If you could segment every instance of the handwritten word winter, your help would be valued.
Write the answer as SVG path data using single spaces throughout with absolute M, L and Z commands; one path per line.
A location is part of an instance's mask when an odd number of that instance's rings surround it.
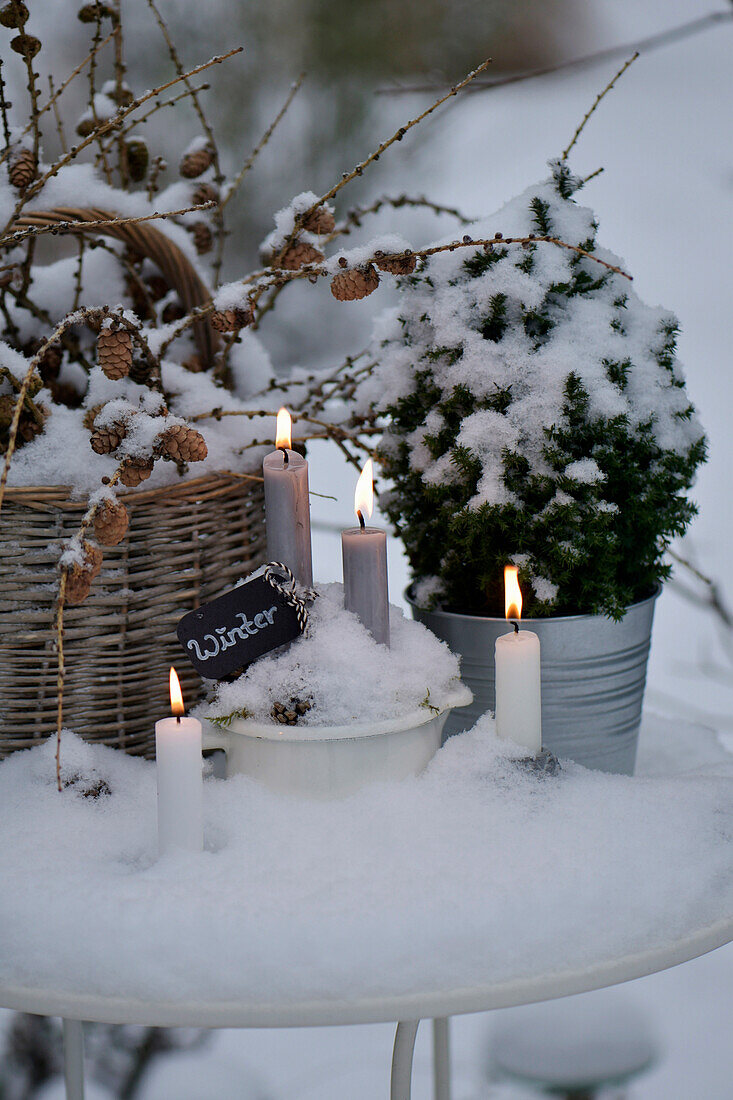
M 237 640 L 244 641 L 268 627 L 273 625 L 275 613 L 278 609 L 275 605 L 255 614 L 252 621 L 243 613 L 237 613 L 236 618 L 240 620 L 241 625 L 232 627 L 222 626 L 214 628 L 214 632 L 203 635 L 201 642 L 206 644 L 206 648 L 202 650 L 197 639 L 190 639 L 187 644 L 188 650 L 194 650 L 198 660 L 205 661 L 236 644 Z

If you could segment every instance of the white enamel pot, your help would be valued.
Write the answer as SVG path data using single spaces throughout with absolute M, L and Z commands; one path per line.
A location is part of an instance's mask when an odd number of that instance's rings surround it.
M 464 684 L 458 684 L 437 709 L 422 707 L 392 720 L 327 727 L 305 726 L 281 726 L 271 722 L 258 722 L 248 719 L 234 719 L 228 729 L 203 721 L 204 749 L 224 749 L 227 760 L 227 775 L 242 774 L 250 776 L 275 791 L 296 796 L 325 799 L 345 797 L 370 783 L 401 779 L 418 774 L 424 769 L 440 747 L 444 723 L 451 709 L 471 704 L 473 694 Z

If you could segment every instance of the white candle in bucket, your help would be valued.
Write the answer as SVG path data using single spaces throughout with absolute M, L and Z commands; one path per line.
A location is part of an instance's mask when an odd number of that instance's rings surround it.
M 354 611 L 374 637 L 377 642 L 389 645 L 389 613 L 386 535 L 385 530 L 365 526 L 365 516 L 370 519 L 373 508 L 373 483 L 372 460 L 368 459 L 358 481 L 355 494 L 355 510 L 360 526 L 342 531 L 342 547 L 344 590 L 344 603 L 347 610 Z
M 196 852 L 203 849 L 203 811 L 202 726 L 197 719 L 183 716 L 184 708 L 180 686 L 175 669 L 170 667 L 170 687 L 172 716 L 158 721 L 155 728 L 158 801 L 158 842 L 160 856 L 175 849 Z
M 496 730 L 499 737 L 509 739 L 523 746 L 533 755 L 538 754 L 542 748 L 540 646 L 539 637 L 534 632 L 519 629 L 522 600 L 516 566 L 506 566 L 505 571 L 505 611 L 507 620 L 515 620 L 511 632 L 497 639 L 495 647 L 496 709 Z
M 312 574 L 308 462 L 291 448 L 291 418 L 286 408 L 281 408 L 277 415 L 276 450 L 267 455 L 263 462 L 267 551 L 269 560 L 281 562 L 289 567 L 299 584 L 308 587 L 312 587 Z

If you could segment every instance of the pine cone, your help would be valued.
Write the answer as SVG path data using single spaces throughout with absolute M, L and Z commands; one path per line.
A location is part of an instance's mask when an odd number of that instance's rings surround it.
M 170 289 L 169 282 L 161 275 L 154 272 L 147 277 L 146 282 L 150 297 L 154 301 L 158 301 L 166 296 Z
M 192 232 L 193 239 L 196 250 L 199 255 L 208 253 L 212 249 L 213 238 L 211 229 L 207 223 L 202 221 L 198 221 L 193 225 Z
M 379 277 L 374 267 L 370 264 L 363 268 L 346 270 L 336 274 L 331 281 L 331 292 L 338 301 L 351 301 L 364 298 L 376 290 L 379 284 Z
M 141 182 L 145 177 L 147 173 L 149 162 L 149 152 L 146 142 L 140 138 L 132 138 L 125 143 L 125 153 L 129 177 L 132 182 Z
M 200 182 L 193 193 L 192 198 L 193 205 L 198 205 L 213 201 L 219 202 L 219 190 L 215 185 L 207 182 Z
M 319 207 L 309 215 L 307 219 L 302 222 L 302 228 L 309 232 L 320 235 L 331 233 L 335 227 L 335 219 L 333 213 L 324 207 Z
M 90 432 L 94 431 L 94 426 L 96 418 L 104 406 L 102 403 L 93 406 L 84 411 L 83 426 Z
M 46 349 L 41 358 L 38 365 L 38 369 L 41 377 L 44 383 L 48 383 L 54 381 L 58 378 L 63 358 L 61 350 L 55 345 L 51 345 Z
M 62 779 L 62 785 L 64 789 L 72 788 L 83 796 L 94 800 L 111 795 L 112 790 L 107 780 L 101 777 L 97 778 L 93 775 L 89 777 L 84 777 L 78 772 L 67 776 Z
M 94 518 L 94 528 L 96 537 L 99 543 L 106 546 L 114 546 L 120 543 L 126 534 L 129 524 L 129 514 L 124 504 L 120 501 L 104 500 L 96 512 Z
M 160 438 L 160 444 L 163 454 L 177 462 L 194 462 L 204 460 L 207 456 L 208 451 L 206 443 L 202 435 L 195 429 L 182 425 L 175 425 L 164 432 Z
M 208 144 L 200 148 L 186 154 L 182 158 L 179 167 L 180 176 L 189 179 L 197 178 L 210 167 L 213 161 L 214 151 L 212 147 Z
M 287 270 L 297 270 L 308 264 L 317 263 L 324 259 L 324 254 L 312 245 L 306 242 L 298 240 L 289 246 L 280 258 L 278 266 Z
M 16 397 L 12 394 L 0 395 L 0 429 L 7 429 L 12 422 L 14 414 L 16 402 Z
M 93 581 L 100 572 L 103 559 L 103 554 L 100 548 L 94 543 L 84 539 L 83 544 L 83 562 L 74 564 L 67 572 L 65 599 L 68 604 L 75 605 L 82 603 L 89 593 Z
M 118 380 L 128 375 L 132 362 L 132 340 L 129 331 L 123 328 L 118 329 L 104 328 L 99 334 L 97 341 L 97 351 L 99 364 L 107 377 L 112 380 Z
M 12 0 L 0 9 L 0 24 L 5 27 L 11 29 L 16 29 L 22 27 L 29 17 L 29 11 L 25 4 L 17 0 Z
M 90 114 L 81 118 L 77 124 L 75 130 L 78 136 L 82 137 L 86 137 L 94 131 L 98 124 Z
M 401 255 L 385 255 L 377 251 L 375 255 L 377 267 L 382 271 L 398 276 L 408 275 L 414 272 L 416 265 L 416 257 L 411 252 L 406 252 Z
M 107 94 L 120 106 L 129 106 L 133 101 L 135 97 L 129 85 L 125 82 L 118 86 L 114 81 L 114 88 L 105 88 L 105 94 Z
M 148 320 L 153 318 L 154 313 L 150 299 L 145 290 L 140 284 L 137 279 L 134 279 L 127 274 L 125 280 L 125 290 L 133 310 L 140 320 Z
M 312 708 L 313 704 L 312 698 L 306 699 L 301 699 L 293 697 L 287 704 L 277 701 L 273 705 L 271 711 L 271 717 L 277 722 L 282 725 L 293 726 L 297 724 L 300 718 L 304 715 Z
M 108 427 L 97 428 L 93 430 L 90 438 L 90 444 L 95 453 L 102 455 L 114 452 L 118 447 L 126 435 L 126 428 L 124 423 L 117 422 Z
M 0 454 L 5 452 L 9 438 L 9 429 L 14 417 L 16 405 L 16 397 L 12 394 L 0 395 Z M 23 410 L 18 423 L 17 439 L 23 442 L 29 442 L 43 430 L 43 423 L 39 423 L 35 417 Z M 48 410 L 37 403 L 36 408 L 45 420 L 48 414 Z
M 95 22 L 97 18 L 111 17 L 115 14 L 114 9 L 103 3 L 89 3 L 81 7 L 77 14 L 78 19 L 84 23 L 90 23 Z
M 153 471 L 154 463 L 154 459 L 138 459 L 128 458 L 120 475 L 120 480 L 127 488 L 135 488 L 150 477 Z
M 11 159 L 9 170 L 9 178 L 11 183 L 16 189 L 23 191 L 32 183 L 36 174 L 36 162 L 32 150 L 28 149 L 21 149 Z
M 41 48 L 41 42 L 37 37 L 21 33 L 11 40 L 10 47 L 17 53 L 25 57 L 34 58 Z
M 250 309 L 233 308 L 235 309 L 215 310 L 210 316 L 210 322 L 213 328 L 222 333 L 234 332 L 253 323 L 255 317 Z
M 177 299 L 167 303 L 164 307 L 161 314 L 161 319 L 164 324 L 169 324 L 183 318 L 187 314 L 182 304 Z

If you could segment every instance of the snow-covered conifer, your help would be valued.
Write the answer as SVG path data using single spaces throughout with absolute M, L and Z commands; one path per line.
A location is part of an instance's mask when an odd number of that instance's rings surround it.
M 629 279 L 580 253 L 540 238 L 558 238 L 616 266 L 620 261 L 597 245 L 595 215 L 573 198 L 580 185 L 563 161 L 555 161 L 548 179 L 524 192 L 493 217 L 470 228 L 475 239 L 535 236 L 536 240 L 439 253 L 422 262 L 414 274 L 402 278 L 400 306 L 382 319 L 376 338 L 377 371 L 367 384 L 367 400 L 390 421 L 379 448 L 384 473 L 394 484 L 384 503 L 405 544 L 421 601 L 471 614 L 503 615 L 503 565 L 519 564 L 527 616 L 601 612 L 619 618 L 627 605 L 650 594 L 667 572 L 662 556 L 670 539 L 684 531 L 696 509 L 686 494 L 705 455 L 705 440 L 689 399 L 675 351 L 678 322 L 669 311 L 644 305 Z

